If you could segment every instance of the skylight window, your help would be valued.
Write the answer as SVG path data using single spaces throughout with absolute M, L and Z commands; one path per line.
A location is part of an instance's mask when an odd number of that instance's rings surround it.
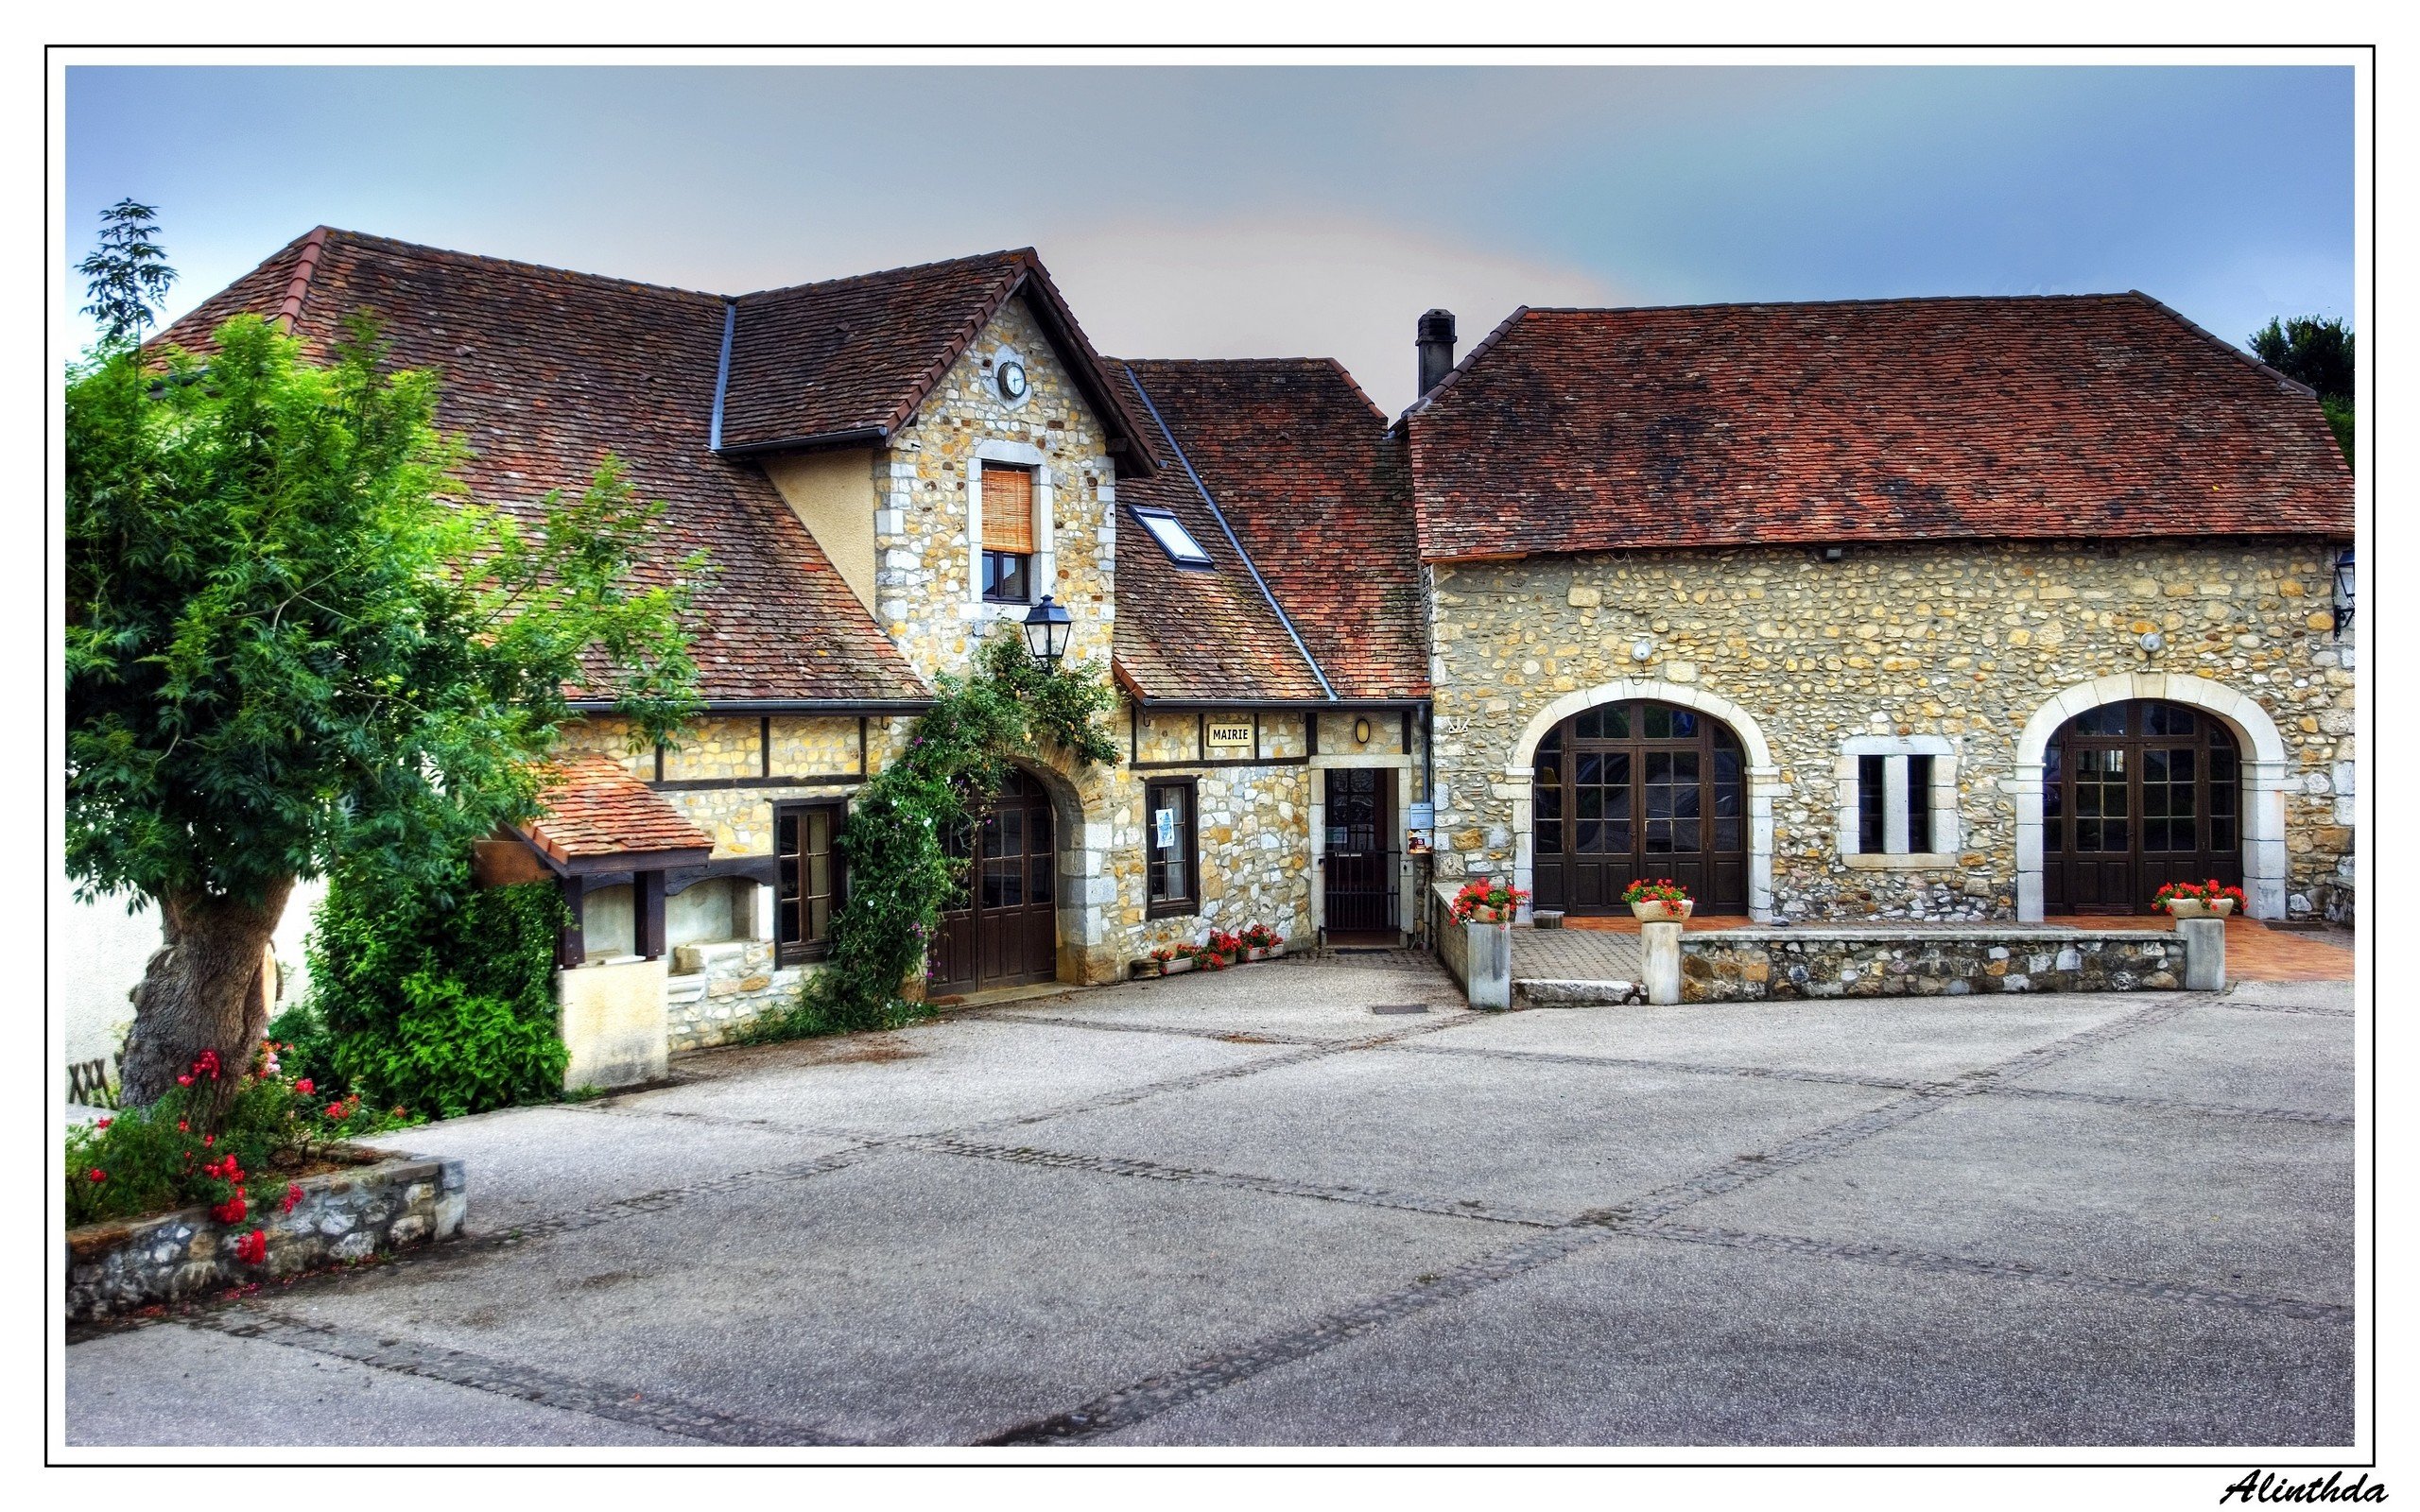
M 1172 513 L 1163 509 L 1136 507 L 1132 512 L 1174 563 L 1181 567 L 1211 571 L 1215 565 L 1209 554 Z

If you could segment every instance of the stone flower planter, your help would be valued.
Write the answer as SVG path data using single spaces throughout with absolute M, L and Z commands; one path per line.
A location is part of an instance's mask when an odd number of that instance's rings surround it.
M 2224 918 L 2233 913 L 2235 906 L 2234 899 L 2222 899 L 2213 902 L 2201 900 L 2171 899 L 2166 906 L 2171 919 Z
M 1248 962 L 1256 962 L 1274 958 L 1283 954 L 1283 946 L 1277 947 L 1247 947 L 1244 957 Z
M 240 1223 L 219 1224 L 203 1206 L 137 1219 L 112 1220 L 66 1231 L 67 1314 L 72 1322 L 89 1321 L 232 1286 L 357 1261 L 458 1235 L 466 1208 L 465 1172 L 459 1160 L 418 1158 L 346 1146 L 359 1165 L 300 1178 L 301 1197 L 285 1210 L 285 1193 L 264 1175 L 254 1178 L 255 1209 Z M 259 1263 L 246 1263 L 237 1256 L 237 1242 L 257 1228 L 266 1235 L 266 1253 Z
M 1191 956 L 1181 956 L 1163 962 L 1145 962 L 1147 975 L 1168 976 L 1190 972 L 1196 969 L 1196 963 Z
M 1675 922 L 1687 919 L 1693 912 L 1694 901 L 1690 900 L 1675 903 L 1661 900 L 1650 900 L 1633 902 L 1629 905 L 1635 919 L 1643 922 Z

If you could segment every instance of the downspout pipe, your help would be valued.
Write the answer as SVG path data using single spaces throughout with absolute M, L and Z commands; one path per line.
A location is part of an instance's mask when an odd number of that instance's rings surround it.
M 1286 632 L 1321 686 L 1324 697 L 1331 703 L 1339 701 L 1337 694 L 1254 564 L 1213 497 L 1130 365 L 1124 369 L 1125 374 L 1181 467 Z

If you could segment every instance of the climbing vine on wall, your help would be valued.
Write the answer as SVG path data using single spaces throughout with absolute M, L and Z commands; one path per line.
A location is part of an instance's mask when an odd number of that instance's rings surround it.
M 833 921 L 825 965 L 806 977 L 794 1006 L 758 1020 L 747 1038 L 759 1041 L 892 1026 L 930 1011 L 902 997 L 901 987 L 918 969 L 946 910 L 965 886 L 965 861 L 947 854 L 946 836 L 976 819 L 987 799 L 1005 781 L 1011 757 L 1061 749 L 1084 766 L 1115 762 L 1117 749 L 1102 723 L 1115 699 L 1105 679 L 1086 669 L 1050 670 L 1032 660 L 1016 635 L 1002 635 L 980 647 L 971 675 L 937 678 L 937 701 L 912 727 L 905 751 L 860 788 L 836 844 L 849 876 L 846 899 Z

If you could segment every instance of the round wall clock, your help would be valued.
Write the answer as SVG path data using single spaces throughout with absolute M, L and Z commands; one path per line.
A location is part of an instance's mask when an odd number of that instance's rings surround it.
M 1012 360 L 1000 363 L 996 374 L 997 386 L 1003 397 L 1012 402 L 1025 399 L 1028 389 L 1028 377 L 1022 363 Z

